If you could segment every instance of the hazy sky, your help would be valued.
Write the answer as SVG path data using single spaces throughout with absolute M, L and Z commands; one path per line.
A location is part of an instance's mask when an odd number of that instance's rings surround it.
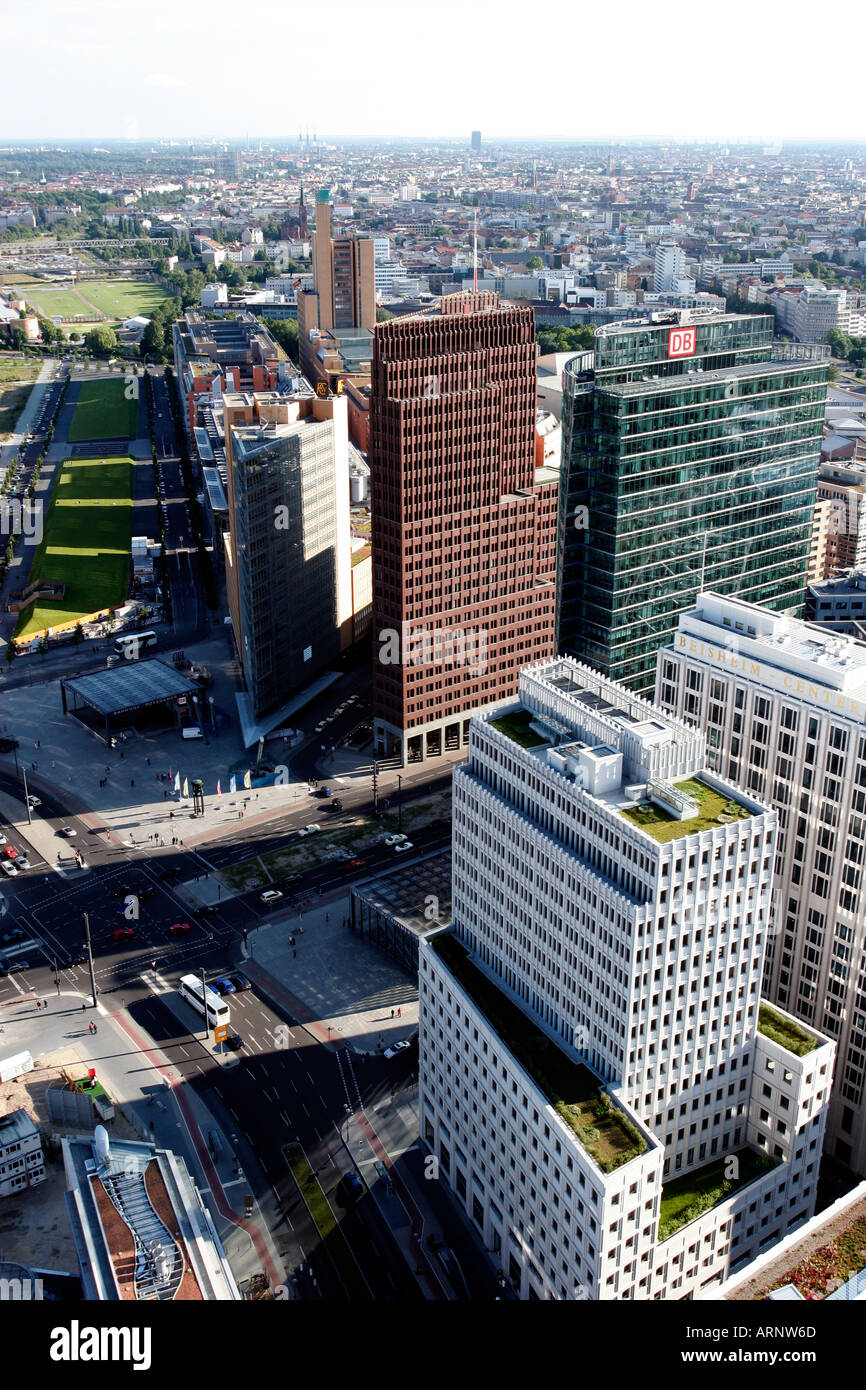
M 839 0 L 828 10 L 730 0 L 722 6 L 682 0 L 536 7 L 507 0 L 404 0 L 337 0 L 294 6 L 282 0 L 209 0 L 143 0 L 133 5 L 110 0 L 6 0 L 0 21 L 3 62 L 0 145 L 20 139 L 287 136 L 309 126 L 326 138 L 400 135 L 464 137 L 479 127 L 485 137 L 592 139 L 642 136 L 735 141 L 866 136 L 866 104 L 850 56 L 863 50 L 866 4 Z

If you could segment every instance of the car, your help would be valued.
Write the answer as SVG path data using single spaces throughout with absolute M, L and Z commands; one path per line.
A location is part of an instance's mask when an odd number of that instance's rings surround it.
M 69 969 L 81 964 L 86 964 L 88 961 L 88 956 L 86 950 L 82 950 L 77 953 L 71 955 L 64 960 L 59 967 L 62 969 Z
M 73 838 L 77 836 L 77 829 L 68 826 L 61 829 L 58 833 L 68 839 Z
M 31 862 L 26 855 L 19 855 L 16 861 L 16 866 L 21 870 L 27 870 L 32 867 Z
M 323 731 L 326 726 L 326 721 L 322 720 L 315 727 L 315 732 L 319 733 Z
M 400 833 L 386 835 L 384 842 L 386 846 L 394 846 L 407 840 L 407 835 Z
M 343 803 L 338 797 L 331 800 L 327 810 L 331 813 L 338 813 L 343 811 Z
M 240 1050 L 243 1046 L 243 1039 L 237 1034 L 231 1034 L 226 1037 L 225 1042 L 225 1046 L 231 1051 L 235 1051 Z
M 402 1040 L 397 1042 L 387 1049 L 383 1054 L 386 1059 L 391 1059 L 398 1056 L 403 1052 L 409 1050 L 410 1046 L 409 1040 Z
M 3 851 L 7 858 L 12 859 L 16 859 L 18 856 L 18 852 L 16 848 L 10 844 L 6 844 Z
M 0 961 L 0 973 L 12 974 L 20 972 L 31 968 L 29 961 L 25 960 Z
M 14 928 L 0 936 L 0 944 L 9 944 L 24 938 L 25 932 L 20 928 Z
M 287 887 L 299 881 L 301 877 L 301 873 L 290 873 L 280 880 L 283 887 Z
M 211 983 L 211 987 L 216 989 L 222 995 L 228 995 L 235 992 L 235 987 L 230 978 L 226 976 L 217 979 Z
M 173 867 L 160 871 L 158 875 L 160 879 L 167 880 L 181 876 L 183 870 L 179 867 Z
M 41 799 L 34 795 L 30 794 L 27 797 L 27 804 L 33 809 L 37 808 L 42 805 Z
M 283 896 L 282 891 L 275 889 L 268 889 L 259 894 L 259 898 L 261 903 L 266 906 L 271 906 L 282 900 Z
M 354 858 L 343 864 L 343 871 L 348 872 L 366 867 L 366 861 L 362 858 Z
M 0 834 L 0 845 L 4 845 L 7 843 L 6 838 L 1 832 Z
M 150 885 L 145 885 L 137 890 L 137 896 L 141 899 L 145 899 L 150 897 L 154 894 L 155 890 L 154 886 Z
M 323 786 L 320 790 L 320 796 L 323 798 L 330 798 L 333 794 L 331 789 L 327 786 Z
M 363 1186 L 357 1173 L 353 1171 L 344 1174 L 338 1182 L 338 1195 L 341 1205 L 345 1206 L 357 1201 L 363 1192 Z
M 176 923 L 168 928 L 168 934 L 173 935 L 180 935 L 188 933 L 190 930 L 190 925 L 187 923 Z
M 214 904 L 207 904 L 203 905 L 200 905 L 197 910 L 200 915 L 212 915 L 216 913 L 218 907 Z
M 236 992 L 245 992 L 252 988 L 251 983 L 246 976 L 239 973 L 232 973 L 226 977 L 234 986 Z
M 126 928 L 118 928 L 111 933 L 111 941 L 118 942 L 134 937 L 135 933 L 134 928 L 128 927 Z
M 6 860 L 0 860 L 0 868 L 8 877 L 17 876 L 18 870 L 16 866 L 10 861 Z
M 317 832 L 321 829 L 320 825 L 313 823 L 299 829 L 297 833 L 299 837 L 305 837 Z
M 414 845 L 407 840 L 404 840 L 393 846 L 395 853 L 401 853 L 410 851 L 414 849 Z
M 127 884 L 123 884 L 112 890 L 112 896 L 116 898 L 125 897 L 129 896 L 133 891 L 131 887 Z

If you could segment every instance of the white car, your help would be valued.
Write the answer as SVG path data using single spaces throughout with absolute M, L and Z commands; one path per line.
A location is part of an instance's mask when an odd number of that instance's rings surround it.
M 407 840 L 407 835 L 400 833 L 386 835 L 384 842 L 386 846 L 395 846 Z
M 27 870 L 32 867 L 31 863 L 25 855 L 19 855 L 15 862 L 19 870 Z
M 407 840 L 404 840 L 393 847 L 395 853 L 407 852 L 413 849 L 414 845 Z
M 65 827 L 60 830 L 60 834 L 68 839 L 73 838 L 77 836 L 77 830 L 71 827 Z
M 1 834 L 0 835 L 0 845 L 5 845 L 7 842 L 5 835 Z
M 319 824 L 312 823 L 298 830 L 299 837 L 308 836 L 321 830 L 321 828 Z
M 324 729 L 326 725 L 326 721 L 322 720 L 315 727 L 315 732 L 319 733 Z
M 410 1045 L 408 1040 L 397 1041 L 392 1047 L 385 1050 L 384 1056 L 387 1060 L 397 1056 L 402 1052 L 409 1049 Z
M 17 876 L 18 870 L 15 864 L 8 860 L 5 859 L 0 862 L 0 868 L 8 877 Z
M 42 805 L 41 799 L 33 795 L 28 795 L 27 802 L 31 808 L 36 808 Z
M 284 898 L 282 892 L 278 890 L 266 890 L 260 894 L 260 901 L 265 905 L 272 905 Z

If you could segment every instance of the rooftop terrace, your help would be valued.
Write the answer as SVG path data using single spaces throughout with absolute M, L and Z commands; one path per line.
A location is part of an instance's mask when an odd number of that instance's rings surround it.
M 621 810 L 621 815 L 662 844 L 749 817 L 753 812 L 726 794 L 718 791 L 696 778 L 673 784 L 677 790 L 698 804 L 698 814 L 692 818 L 680 820 L 650 801 L 642 801 L 638 805 Z
M 647 1143 L 639 1130 L 603 1090 L 601 1081 L 587 1066 L 573 1061 L 481 971 L 470 961 L 465 947 L 449 932 L 433 938 L 430 944 L 505 1044 L 547 1097 L 559 1115 L 603 1172 L 609 1173 L 646 1151 Z

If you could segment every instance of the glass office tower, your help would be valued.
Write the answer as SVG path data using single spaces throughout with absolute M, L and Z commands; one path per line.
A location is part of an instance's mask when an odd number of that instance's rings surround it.
M 829 362 L 827 347 L 774 342 L 771 315 L 729 315 L 685 310 L 651 314 L 647 320 L 597 329 L 594 351 L 579 354 L 566 366 L 563 399 L 563 479 L 560 508 L 557 617 L 559 651 L 574 655 L 641 694 L 653 693 L 657 650 L 670 640 L 679 616 L 704 588 L 798 614 L 803 600 Z

